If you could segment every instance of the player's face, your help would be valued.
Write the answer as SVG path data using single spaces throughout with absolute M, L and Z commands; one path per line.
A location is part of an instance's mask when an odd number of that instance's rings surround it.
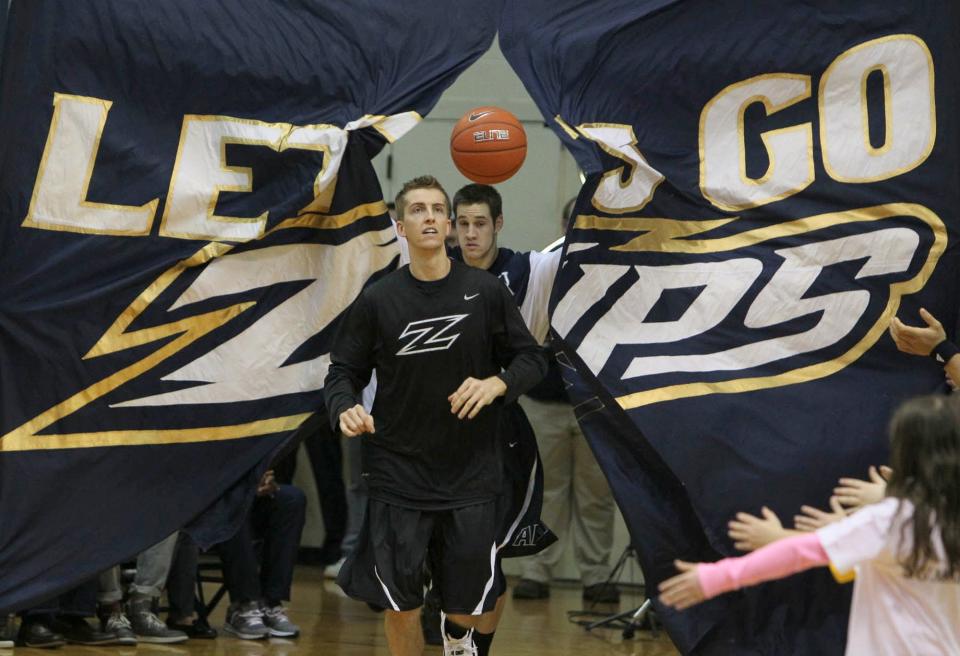
M 450 222 L 444 194 L 438 189 L 413 189 L 405 194 L 405 207 L 402 219 L 397 224 L 400 235 L 406 238 L 410 247 L 425 250 L 444 248 L 444 241 L 450 229 Z
M 457 213 L 455 218 L 457 239 L 465 261 L 469 264 L 485 261 L 496 247 L 496 237 L 502 226 L 503 216 L 491 217 L 490 207 L 485 202 L 475 204 L 459 204 L 456 209 Z

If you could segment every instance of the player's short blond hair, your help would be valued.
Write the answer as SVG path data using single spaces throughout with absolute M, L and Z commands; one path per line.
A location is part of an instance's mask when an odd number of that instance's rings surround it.
M 446 209 L 448 216 L 450 211 L 450 200 L 448 194 L 438 180 L 433 175 L 423 175 L 405 182 L 402 188 L 396 197 L 395 202 L 398 221 L 403 220 L 405 210 L 407 205 L 406 198 L 406 194 L 410 191 L 418 189 L 434 189 L 439 190 L 443 195 Z

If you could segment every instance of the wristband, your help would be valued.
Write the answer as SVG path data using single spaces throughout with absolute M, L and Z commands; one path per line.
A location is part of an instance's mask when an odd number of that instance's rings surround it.
M 936 361 L 942 364 L 946 364 L 954 355 L 960 354 L 960 347 L 948 340 L 943 340 L 933 348 L 931 355 Z

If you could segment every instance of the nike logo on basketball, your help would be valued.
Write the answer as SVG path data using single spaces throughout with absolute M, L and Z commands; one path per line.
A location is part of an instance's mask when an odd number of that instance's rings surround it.
M 484 112 L 471 113 L 468 118 L 468 121 L 475 121 L 482 117 L 487 115 L 493 113 L 492 111 L 482 111 Z
M 509 442 L 508 445 L 511 448 L 515 447 L 518 443 L 519 442 Z
M 473 299 L 480 295 L 478 294 L 480 293 L 476 293 L 472 295 L 467 295 L 465 294 L 463 298 L 468 301 Z

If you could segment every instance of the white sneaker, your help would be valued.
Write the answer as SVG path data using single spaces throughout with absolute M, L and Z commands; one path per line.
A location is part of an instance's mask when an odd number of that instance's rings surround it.
M 345 557 L 341 557 L 337 562 L 332 564 L 325 567 L 323 573 L 325 578 L 331 579 L 335 579 L 337 578 L 344 563 L 346 559 Z
M 444 656 L 478 656 L 478 650 L 473 640 L 474 628 L 469 629 L 463 637 L 455 639 L 448 635 L 446 631 L 446 615 L 441 610 L 441 632 L 443 636 L 443 640 Z

